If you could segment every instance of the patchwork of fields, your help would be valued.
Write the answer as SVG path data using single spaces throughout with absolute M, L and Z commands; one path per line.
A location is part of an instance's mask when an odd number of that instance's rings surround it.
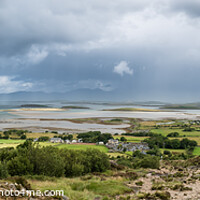
M 165 120 L 161 121 L 148 121 L 134 122 L 133 129 L 136 128 L 136 130 L 142 130 L 140 131 L 147 130 L 156 134 L 160 134 L 166 137 L 169 133 L 176 132 L 180 135 L 177 137 L 169 137 L 169 139 L 177 139 L 182 140 L 183 138 L 187 138 L 191 140 L 195 140 L 200 146 L 200 134 L 199 127 L 194 125 L 195 129 L 191 131 L 186 131 L 181 127 L 175 126 L 179 124 L 177 123 L 179 122 L 172 122 L 173 126 L 167 125 L 166 124 L 171 123 L 168 121 Z M 98 149 L 103 152 L 107 153 L 107 154 L 112 156 L 115 154 L 113 153 L 108 153 L 108 148 L 104 146 L 97 145 L 77 144 L 62 144 L 46 142 L 39 142 L 40 147 L 41 146 L 50 146 L 48 145 L 54 146 L 61 149 L 63 148 L 79 150 L 85 150 L 88 148 Z M 0 139 L 0 148 L 11 147 L 15 148 L 20 144 L 24 142 L 26 140 L 18 139 L 16 138 L 19 137 L 15 134 L 11 136 L 15 138 L 16 139 Z M 116 139 L 120 140 L 121 136 L 125 138 L 127 142 L 139 143 L 148 138 L 150 137 L 146 136 L 138 136 L 118 135 L 113 135 L 113 138 Z M 38 132 L 27 132 L 26 135 L 27 138 L 32 138 L 47 137 L 51 138 L 55 136 L 56 136 L 60 137 L 56 134 L 51 132 L 40 133 Z M 183 153 L 186 151 L 181 149 L 160 149 L 162 153 L 166 150 L 170 151 L 174 153 Z M 200 155 L 200 147 L 197 146 L 194 150 L 193 153 L 195 155 Z M 121 155 L 123 154 L 121 153 L 115 153 L 116 156 Z M 73 134 L 74 138 L 76 138 L 78 134 Z M 165 124 L 158 127 L 157 124 Z M 127 154 L 131 155 L 131 153 L 127 151 Z M 184 123 L 180 122 L 179 125 Z

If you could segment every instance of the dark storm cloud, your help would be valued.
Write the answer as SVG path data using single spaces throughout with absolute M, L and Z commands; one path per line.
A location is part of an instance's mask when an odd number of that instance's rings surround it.
M 25 51 L 33 44 L 44 44 L 57 43 L 72 44 L 100 38 L 103 29 L 113 20 L 117 19 L 122 15 L 128 12 L 136 10 L 144 9 L 144 5 L 149 1 L 135 1 L 134 4 L 130 0 L 126 0 L 122 2 L 118 0 L 113 2 L 101 1 L 94 1 L 88 0 L 84 1 L 77 1 L 65 0 L 51 1 L 47 0 L 41 1 L 38 0 L 32 1 L 19 0 L 15 1 L 8 0 L 6 1 L 2 1 L 0 11 L 0 19 L 1 29 L 0 33 L 1 49 L 1 53 L 15 54 Z
M 119 93 L 127 94 L 127 99 L 137 98 L 153 98 L 162 94 L 169 97 L 177 93 L 180 97 L 184 92 L 181 85 L 192 93 L 200 85 L 197 80 L 192 80 L 192 76 L 199 73 L 200 55 L 200 34 L 199 1 L 174 0 L 117 0 L 113 1 L 99 0 L 75 0 L 28 0 L 1 0 L 0 6 L 0 86 L 4 87 L 4 92 L 27 90 L 35 91 L 39 90 L 46 91 L 67 91 L 83 88 L 98 89 L 109 92 L 113 90 Z M 191 81 L 184 82 L 186 74 Z M 178 73 L 182 75 L 177 78 Z
M 199 17 L 200 15 L 200 1 L 198 0 L 186 1 L 188 0 L 177 0 L 175 1 L 171 1 L 172 10 L 173 9 L 175 9 L 175 11 L 179 11 L 184 12 L 192 17 Z

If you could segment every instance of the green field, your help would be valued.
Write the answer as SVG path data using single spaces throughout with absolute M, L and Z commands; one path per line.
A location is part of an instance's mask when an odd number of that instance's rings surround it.
M 119 141 L 121 137 L 125 137 L 127 140 L 127 142 L 139 143 L 140 142 L 149 137 L 143 137 L 129 136 L 121 135 L 119 136 L 118 134 L 117 136 L 113 136 L 115 140 L 116 139 L 119 139 Z
M 24 142 L 26 140 L 21 140 L 7 139 L 0 139 L 0 144 L 19 144 Z
M 85 150 L 89 148 L 101 150 L 100 151 L 107 153 L 108 152 L 108 148 L 104 146 L 98 145 L 91 145 L 75 144 L 59 144 L 47 142 L 38 142 L 40 143 L 36 143 L 39 144 L 41 147 L 46 146 L 54 146 L 58 148 L 64 148 L 78 150 Z M 0 139 L 0 148 L 10 147 L 14 147 L 14 148 L 18 146 L 18 145 L 23 143 L 24 142 L 26 141 L 24 140 L 17 140 L 7 139 L 9 140 L 4 139 Z
M 160 150 L 162 153 L 166 150 L 171 152 L 174 153 L 185 153 L 185 149 L 170 149 L 164 148 L 160 148 Z
M 34 132 L 30 133 L 26 133 L 27 138 L 37 138 L 41 137 L 46 136 L 50 138 L 54 138 L 53 137 L 57 135 L 55 134 L 50 132 L 46 133 L 38 132 Z
M 200 147 L 195 147 L 194 152 L 193 150 L 193 155 L 200 155 Z
M 55 146 L 59 144 L 48 142 L 36 142 L 36 144 L 40 145 L 42 147 L 51 146 Z
M 100 151 L 107 153 L 108 152 L 108 148 L 104 146 L 98 145 L 91 145 L 75 144 L 62 144 L 55 146 L 58 148 L 63 148 L 77 150 L 85 150 L 89 148 L 101 150 Z
M 177 132 L 181 135 L 179 136 L 183 136 L 185 135 L 187 137 L 200 137 L 200 131 L 193 131 L 189 132 L 187 131 L 183 131 L 183 129 L 177 128 L 160 128 L 158 129 L 152 129 L 150 130 L 154 133 L 161 134 L 164 136 L 166 136 L 170 133 L 173 132 Z
M 0 139 L 0 148 L 12 147 L 16 148 L 15 147 L 24 142 L 26 141 L 24 140 L 20 140 L 6 139 Z
M 21 140 L 5 139 L 0 139 L 0 148 L 6 148 L 11 147 L 15 148 L 20 144 L 24 143 L 25 141 L 26 140 Z M 41 147 L 46 146 L 54 146 L 58 144 L 47 142 L 38 142 L 40 143 L 36 143 L 39 144 Z
M 49 136 L 47 137 L 52 138 L 57 135 L 57 134 L 49 132 L 45 133 L 46 132 L 28 132 L 25 134 L 27 138 L 37 138 L 45 136 Z M 16 138 L 20 140 L 20 136 L 15 133 L 13 133 L 9 136 L 12 138 Z M 0 132 L 1 135 L 3 135 L 3 132 Z M 1 140 L 6 140 L 4 139 L 0 139 Z

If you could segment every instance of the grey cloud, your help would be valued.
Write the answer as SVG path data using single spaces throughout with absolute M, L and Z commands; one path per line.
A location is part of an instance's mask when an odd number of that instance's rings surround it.
M 150 96 L 159 96 L 159 92 L 166 91 L 166 96 L 181 90 L 180 85 L 185 82 L 184 78 L 188 73 L 188 68 L 192 68 L 195 72 L 188 78 L 192 79 L 192 75 L 199 73 L 200 31 L 200 19 L 193 16 L 198 16 L 199 2 L 195 0 L 188 1 L 182 0 L 178 0 L 174 1 L 170 0 L 133 0 L 99 1 L 88 0 L 82 1 L 60 0 L 56 1 L 42 0 L 18 0 L 14 1 L 10 0 L 1 0 L 0 5 L 0 74 L 9 77 L 19 77 L 17 81 L 28 82 L 32 83 L 32 87 L 26 89 L 37 91 L 37 90 L 60 91 L 78 90 L 79 88 L 94 89 L 99 89 L 105 91 L 111 91 L 118 90 L 118 93 L 122 92 L 131 98 L 139 96 L 143 97 L 147 94 Z M 120 63 L 122 60 L 129 61 L 128 69 L 119 71 L 122 75 L 125 72 L 132 73 L 131 69 L 134 69 L 134 76 L 120 76 L 113 72 L 113 67 Z M 187 90 L 192 90 L 197 85 L 197 81 L 191 80 L 188 84 Z M 173 89 L 172 83 L 176 84 L 177 74 L 181 74 L 178 80 L 179 84 Z M 144 95 L 139 92 L 144 90 Z M 146 70 L 142 70 L 144 65 Z M 13 83 L 14 79 L 9 81 Z M 18 87 L 19 90 L 24 88 Z
M 199 17 L 200 15 L 200 1 L 198 0 L 186 1 L 188 0 L 177 0 L 175 1 L 171 0 L 171 8 L 175 10 L 176 11 L 184 12 L 185 13 L 191 16 L 192 17 Z
M 20 54 L 27 50 L 32 44 L 48 45 L 54 43 L 63 44 L 74 44 L 95 41 L 103 41 L 105 36 L 105 30 L 109 29 L 115 23 L 128 13 L 132 13 L 144 10 L 153 4 L 160 2 L 155 0 L 150 2 L 147 0 L 140 1 L 142 0 L 133 1 L 129 0 L 121 1 L 123 0 L 110 1 L 108 2 L 104 0 L 100 1 L 93 1 L 89 0 L 85 1 L 72 1 L 68 0 L 50 1 L 46 0 L 42 1 L 37 0 L 33 1 L 19 0 L 14 2 L 10 0 L 6 0 L 1 7 L 0 18 L 1 30 L 0 34 L 1 50 L 2 54 Z
M 33 86 L 34 85 L 30 82 L 21 81 L 15 80 L 15 77 L 9 76 L 0 76 L 0 89 L 1 93 L 10 93 L 18 91 L 25 91 L 30 90 Z

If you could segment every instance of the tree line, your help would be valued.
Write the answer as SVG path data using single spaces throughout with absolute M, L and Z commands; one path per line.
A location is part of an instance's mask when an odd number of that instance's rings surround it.
M 62 176 L 69 177 L 78 176 L 94 172 L 102 172 L 110 168 L 110 165 L 108 157 L 106 154 L 96 149 L 79 150 L 59 149 L 55 147 L 49 146 L 45 147 L 41 147 L 38 145 L 32 143 L 32 141 L 27 140 L 26 142 L 18 146 L 16 149 L 12 148 L 5 148 L 0 150 L 0 177 L 3 178 L 7 177 L 8 175 L 12 176 L 31 175 L 40 175 L 60 177 Z
M 103 134 L 99 131 L 88 131 L 90 132 L 83 133 L 79 133 L 77 137 L 78 139 L 82 139 L 83 142 L 87 143 L 91 143 L 104 142 L 104 144 L 108 142 L 109 139 L 113 139 L 112 135 L 109 133 L 103 133 Z
M 144 142 L 148 143 L 148 144 L 150 148 L 154 148 L 154 146 L 158 146 L 160 148 L 177 149 L 188 149 L 186 148 L 194 149 L 196 145 L 197 147 L 197 142 L 193 140 L 188 140 L 190 139 L 185 138 L 181 140 L 177 139 L 173 139 L 171 140 L 166 137 L 165 137 L 161 135 L 155 135 L 151 137 L 144 140 Z

